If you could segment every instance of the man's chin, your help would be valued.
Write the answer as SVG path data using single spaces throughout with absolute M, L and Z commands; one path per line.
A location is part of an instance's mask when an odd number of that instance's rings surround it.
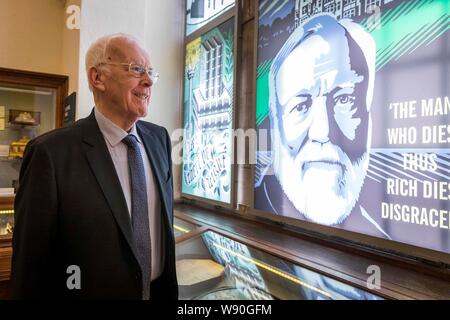
M 274 162 L 274 172 L 285 194 L 297 211 L 307 219 L 313 222 L 326 225 L 334 225 L 342 223 L 351 213 L 359 197 L 367 170 L 369 158 L 367 153 L 363 154 L 359 160 L 353 162 L 337 147 L 333 155 L 338 154 L 340 161 L 336 161 L 330 156 L 324 160 L 302 161 L 306 156 L 307 146 L 304 147 L 304 152 L 293 159 L 288 150 L 281 146 Z
M 316 164 L 304 166 L 304 172 L 296 179 L 291 175 L 290 177 L 284 176 L 280 183 L 284 192 L 293 205 L 307 220 L 324 225 L 334 225 L 342 223 L 350 214 L 357 200 L 361 186 L 361 181 L 354 181 L 349 178 L 349 173 L 343 165 Z
M 336 193 L 343 192 L 342 190 L 344 177 L 344 171 L 341 166 L 337 165 L 330 166 L 310 166 L 305 170 L 300 183 L 307 185 L 307 192 L 311 194 L 323 194 L 324 190 L 332 190 Z
M 135 112 L 136 117 L 139 118 L 143 118 L 147 116 L 148 112 L 148 107 L 146 106 L 141 106 L 137 108 L 136 107 L 134 114 Z
M 309 220 L 313 222 L 325 225 L 335 225 L 344 221 L 350 213 L 356 201 L 357 200 L 348 195 L 340 195 L 335 192 L 335 186 L 327 186 L 326 181 L 320 180 L 324 182 L 322 190 L 318 191 L 316 187 L 305 183 L 302 188 L 296 188 L 296 192 L 292 190 L 283 190 L 296 209 L 306 217 Z M 303 190 L 300 192 L 297 190 Z
M 319 172 L 317 173 L 323 172 L 324 175 L 328 174 L 331 175 L 336 175 L 342 177 L 344 174 L 345 169 L 344 165 L 338 162 L 324 161 L 309 161 L 311 162 L 306 162 L 303 166 L 303 170 L 302 170 L 305 174 L 312 171 Z
M 306 205 L 302 210 L 298 210 L 310 221 L 324 225 L 330 226 L 340 224 L 349 216 L 356 201 L 353 199 L 345 199 L 337 195 L 329 195 L 321 199 L 306 199 Z

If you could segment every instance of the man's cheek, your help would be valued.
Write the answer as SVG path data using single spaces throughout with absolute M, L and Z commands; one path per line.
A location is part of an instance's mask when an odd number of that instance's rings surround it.
M 332 121 L 333 127 L 333 134 L 332 143 L 338 145 L 349 158 L 353 162 L 358 161 L 367 150 L 368 132 L 368 121 L 369 117 L 368 113 L 361 112 L 359 109 L 358 112 L 353 115 L 355 117 L 334 117 L 334 121 Z
M 287 135 L 285 143 L 292 155 L 297 155 L 300 150 L 301 146 L 304 144 L 305 140 L 307 137 L 307 130 L 301 130 L 303 131 L 298 130 L 295 135 L 291 135 L 288 139 Z
M 289 147 L 289 150 L 294 153 L 298 153 L 299 149 L 304 142 L 307 137 L 309 125 L 308 124 L 308 120 L 302 121 L 297 121 L 293 120 L 289 121 L 286 118 L 282 125 L 285 145 Z
M 351 117 L 351 115 L 344 113 L 337 113 L 333 116 L 340 130 L 345 137 L 350 140 L 353 141 L 355 140 L 357 132 L 357 130 L 361 123 L 361 118 L 358 117 L 356 118 Z

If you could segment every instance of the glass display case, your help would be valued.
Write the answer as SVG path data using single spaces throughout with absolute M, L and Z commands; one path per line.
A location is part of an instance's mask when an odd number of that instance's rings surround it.
M 173 224 L 174 230 L 174 234 L 175 238 L 177 238 L 190 232 L 198 228 L 199 226 L 190 222 L 188 222 L 184 220 L 177 217 L 174 217 L 174 226 Z
M 64 115 L 64 100 L 68 92 L 68 77 L 66 76 L 0 68 L 0 199 L 6 197 L 10 198 L 12 203 L 18 187 L 18 181 L 22 158 L 28 141 L 48 131 L 62 126 Z M 0 210 L 0 235 L 7 235 L 12 233 L 14 217 L 13 205 L 9 208 Z
M 0 195 L 0 300 L 4 297 L 8 297 L 9 287 L 8 282 L 10 275 L 11 268 L 12 246 L 12 238 L 14 215 L 14 197 Z
M 7 296 L 10 273 L 12 252 L 12 236 L 14 228 L 14 204 L 15 194 L 19 185 L 19 174 L 23 156 L 26 146 L 29 140 L 53 129 L 63 126 L 65 115 L 65 99 L 68 93 L 68 76 L 0 68 L 0 296 Z
M 180 299 L 189 300 L 279 300 L 345 300 L 349 299 L 366 300 L 379 300 L 383 298 L 363 290 L 349 285 L 305 268 L 267 252 L 256 248 L 211 230 L 207 230 L 199 235 L 178 243 L 176 248 L 177 270 Z
M 43 133 L 51 130 L 55 128 L 56 97 L 56 90 L 37 87 L 17 88 L 4 84 L 0 83 L 0 149 L 3 150 L 0 154 L 0 188 L 16 187 L 16 180 L 18 179 L 20 167 L 20 161 L 23 157 L 24 150 L 28 141 Z
M 11 235 L 13 231 L 14 221 L 14 208 L 13 210 L 14 204 L 14 197 L 0 196 L 0 238 L 3 238 L 8 235 Z

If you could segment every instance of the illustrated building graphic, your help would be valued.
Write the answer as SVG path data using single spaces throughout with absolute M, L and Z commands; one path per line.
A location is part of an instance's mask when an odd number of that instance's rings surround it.
M 193 112 L 195 125 L 199 130 L 211 130 L 228 128 L 231 122 L 232 116 L 232 93 L 228 91 L 227 87 L 224 82 L 225 70 L 225 41 L 221 33 L 218 31 L 212 33 L 209 37 L 202 42 L 202 55 L 200 87 L 194 90 L 193 95 L 194 108 Z
M 234 3 L 234 0 L 192 0 L 190 6 L 188 5 L 189 10 L 191 19 L 207 19 L 219 13 L 227 7 L 228 7 Z
M 295 0 L 295 27 L 299 26 L 311 16 L 321 13 L 329 13 L 335 15 L 336 19 L 351 18 L 361 15 L 363 13 L 368 13 L 372 12 L 374 6 L 381 6 L 389 3 L 395 0 Z

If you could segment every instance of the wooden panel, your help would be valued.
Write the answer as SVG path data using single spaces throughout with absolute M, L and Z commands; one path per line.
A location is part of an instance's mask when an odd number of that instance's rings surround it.
M 11 268 L 11 262 L 12 252 L 11 239 L 10 235 L 9 237 L 0 237 L 0 282 L 2 281 L 9 280 Z
M 238 1 L 240 8 L 240 16 L 242 20 L 243 25 L 244 24 L 253 19 L 254 19 L 255 15 L 255 11 L 258 6 L 258 0 L 240 0 Z
M 253 158 L 255 157 L 254 147 L 256 144 L 256 137 L 253 130 L 246 131 L 255 127 L 255 94 L 254 94 L 256 83 L 256 52 L 254 8 L 254 0 L 239 1 L 239 31 L 238 53 L 236 60 L 236 90 L 235 127 L 249 133 L 248 139 L 241 135 L 236 135 L 234 148 L 236 168 L 237 173 L 235 178 L 236 194 L 236 204 L 251 207 L 253 202 L 253 178 L 252 165 L 249 164 L 254 162 Z
M 0 209 L 13 209 L 14 205 L 14 199 L 16 199 L 12 196 L 13 197 L 0 197 Z

